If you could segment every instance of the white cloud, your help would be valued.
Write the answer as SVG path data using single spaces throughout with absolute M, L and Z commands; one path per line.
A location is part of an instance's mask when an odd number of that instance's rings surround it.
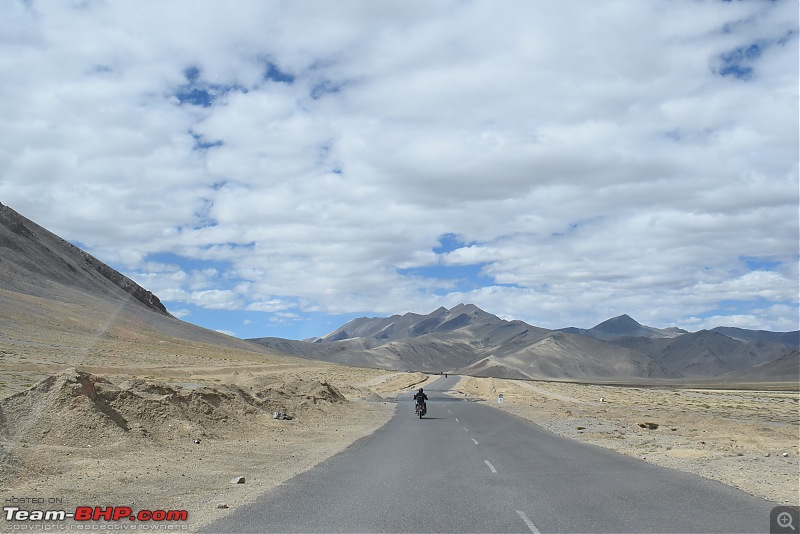
M 178 309 L 174 310 L 170 310 L 170 313 L 174 316 L 178 318 L 183 318 L 188 317 L 191 315 L 191 311 L 186 309 Z
M 277 299 L 272 299 L 265 301 L 251 301 L 246 307 L 246 309 L 252 311 L 275 312 L 289 308 L 293 304 Z
M 785 327 L 797 319 L 798 203 L 798 15 L 792 3 L 591 2 L 576 11 L 558 3 L 410 2 L 394 5 L 357 2 L 286 4 L 242 1 L 233 10 L 216 2 L 116 2 L 104 4 L 11 3 L 0 20 L 0 76 L 13 82 L 0 85 L 0 197 L 4 203 L 68 239 L 82 243 L 101 259 L 123 266 L 163 300 L 215 309 L 294 313 L 396 313 L 472 301 L 490 311 L 551 326 L 588 326 L 620 312 L 661 327 L 714 313 L 725 300 L 754 301 L 759 308 L 722 315 L 742 325 Z M 489 278 L 467 288 L 446 271 L 477 264 Z M 441 256 L 433 252 L 443 234 L 455 234 L 466 245 Z M 192 91 L 211 106 L 179 102 Z M 167 263 L 148 257 L 161 251 L 178 255 Z M 741 258 L 770 263 L 768 268 L 748 265 Z
M 236 337 L 236 333 L 234 332 L 229 330 L 217 329 L 216 331 L 223 334 L 233 337 Z

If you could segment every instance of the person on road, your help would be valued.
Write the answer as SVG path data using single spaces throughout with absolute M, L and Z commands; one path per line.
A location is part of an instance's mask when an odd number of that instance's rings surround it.
M 422 405 L 423 408 L 426 412 L 426 402 L 425 402 L 428 398 L 426 394 L 424 393 L 423 388 L 419 388 L 418 392 L 414 394 L 413 398 L 416 402 L 417 405 Z

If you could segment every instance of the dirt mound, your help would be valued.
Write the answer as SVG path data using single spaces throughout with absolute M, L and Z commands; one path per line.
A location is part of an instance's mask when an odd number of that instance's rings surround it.
M 275 383 L 260 383 L 255 379 L 245 386 L 220 384 L 211 386 L 196 384 L 175 385 L 132 379 L 115 384 L 103 377 L 70 369 L 41 381 L 28 390 L 0 401 L 0 437 L 12 441 L 83 447 L 87 444 L 137 438 L 170 438 L 181 435 L 211 436 L 237 430 L 243 426 L 271 420 L 274 411 L 300 414 L 342 402 L 346 399 L 336 388 L 325 382 L 297 379 Z

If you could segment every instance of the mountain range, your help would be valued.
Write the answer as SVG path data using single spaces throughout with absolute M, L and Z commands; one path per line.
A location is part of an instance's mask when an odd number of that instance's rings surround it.
M 722 327 L 693 333 L 677 328 L 660 329 L 643 325 L 627 315 L 612 318 L 590 329 L 569 328 L 549 330 L 518 321 L 503 320 L 471 304 L 460 304 L 450 309 L 440 308 L 427 315 L 411 313 L 382 318 L 357 318 L 323 337 L 300 341 L 271 338 L 256 338 L 249 341 L 302 357 L 350 365 L 402 370 L 412 370 L 524 379 L 619 380 L 633 379 L 696 379 L 792 381 L 800 379 L 800 332 L 771 332 Z
M 43 347 L 41 332 L 62 336 L 77 348 L 85 336 L 112 335 L 112 331 L 102 325 L 115 325 L 117 336 L 141 339 L 142 346 L 166 347 L 175 339 L 272 355 L 280 354 L 349 365 L 387 369 L 461 373 L 480 376 L 582 380 L 694 380 L 797 382 L 800 377 L 800 332 L 771 332 L 722 327 L 693 333 L 674 328 L 662 329 L 645 326 L 626 315 L 610 319 L 590 329 L 568 328 L 553 331 L 518 321 L 506 321 L 471 304 L 460 304 L 450 309 L 442 307 L 426 315 L 411 313 L 383 318 L 357 318 L 323 337 L 301 341 L 272 338 L 241 340 L 187 323 L 171 316 L 157 296 L 94 257 L 0 203 L 0 340 L 12 350 L 21 343 Z

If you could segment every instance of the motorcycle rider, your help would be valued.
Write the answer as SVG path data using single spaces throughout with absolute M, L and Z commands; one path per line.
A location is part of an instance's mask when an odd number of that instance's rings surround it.
M 417 405 L 421 405 L 424 411 L 426 411 L 426 403 L 425 401 L 429 399 L 425 393 L 424 394 L 423 388 L 419 388 L 418 392 L 414 394 L 413 398 L 416 402 Z

